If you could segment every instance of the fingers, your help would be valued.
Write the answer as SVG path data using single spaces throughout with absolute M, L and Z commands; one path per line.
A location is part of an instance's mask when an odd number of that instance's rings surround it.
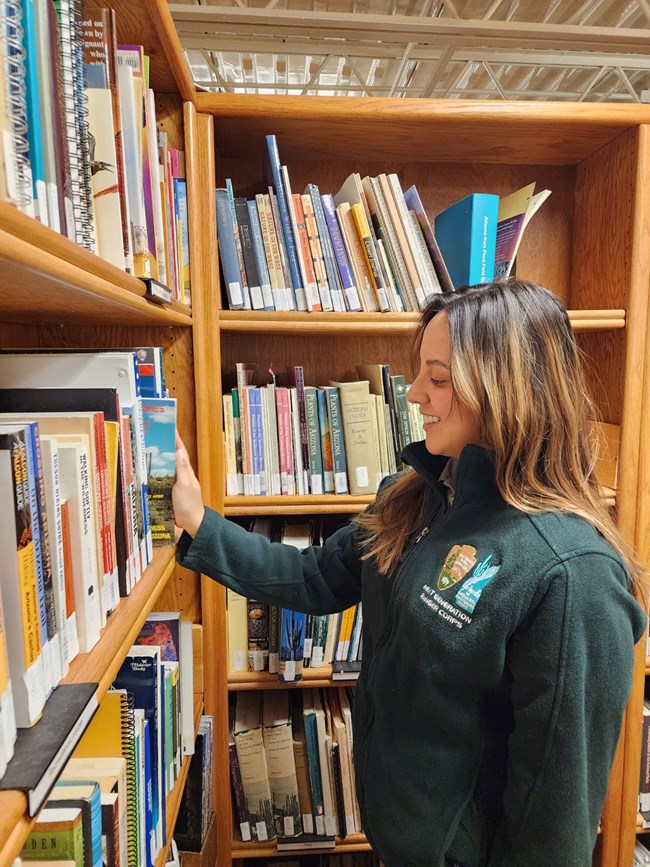
M 175 446 L 176 450 L 182 449 L 185 450 L 185 447 L 183 442 L 178 431 L 179 430 L 176 430 L 175 441 Z

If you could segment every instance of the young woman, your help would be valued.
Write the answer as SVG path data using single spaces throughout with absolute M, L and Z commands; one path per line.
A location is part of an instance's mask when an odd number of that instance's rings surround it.
M 623 541 L 599 499 L 591 435 L 592 408 L 585 396 L 578 352 L 566 312 L 552 293 L 531 283 L 511 280 L 436 296 L 424 314 L 418 336 L 419 372 L 407 396 L 422 413 L 426 438 L 403 451 L 411 469 L 384 482 L 373 507 L 319 546 L 300 551 L 245 532 L 202 505 L 200 489 L 182 448 L 178 451 L 174 500 L 177 524 L 186 531 L 179 543 L 178 560 L 247 596 L 312 613 L 336 612 L 363 600 L 363 665 L 354 698 L 354 744 L 357 790 L 366 835 L 386 867 L 441 867 L 456 864 L 477 867 L 589 867 L 632 674 L 634 645 L 644 630 L 644 615 L 633 597 Z

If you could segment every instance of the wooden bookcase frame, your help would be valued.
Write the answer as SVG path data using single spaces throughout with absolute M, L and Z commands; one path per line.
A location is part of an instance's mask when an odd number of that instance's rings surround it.
M 532 180 L 554 192 L 528 229 L 518 259 L 518 273 L 549 287 L 566 302 L 581 345 L 589 359 L 588 381 L 603 420 L 620 425 L 621 441 L 616 490 L 606 501 L 616 507 L 620 526 L 648 561 L 647 462 L 641 443 L 646 420 L 650 370 L 646 349 L 650 272 L 650 203 L 643 196 L 643 180 L 650 169 L 649 109 L 629 106 L 374 99 L 311 97 L 244 96 L 197 93 L 195 103 L 198 117 L 214 116 L 215 182 L 220 187 L 229 176 L 240 195 L 251 195 L 263 189 L 262 160 L 264 134 L 274 132 L 296 191 L 312 180 L 324 190 L 336 190 L 351 171 L 370 174 L 395 170 L 405 185 L 415 182 L 425 203 L 434 212 L 475 189 L 504 194 Z M 217 284 L 209 292 L 216 309 L 209 326 L 216 343 L 213 372 L 220 393 L 225 380 L 229 388 L 234 361 L 255 361 L 280 373 L 289 362 L 302 363 L 310 385 L 354 373 L 354 361 L 390 361 L 397 370 L 409 370 L 408 336 L 417 317 L 406 314 L 382 315 L 280 314 L 223 310 Z M 240 844 L 233 838 L 228 773 L 226 706 L 229 690 L 277 688 L 270 677 L 229 676 L 223 665 L 226 654 L 225 592 L 210 581 L 203 585 L 205 611 L 208 607 L 217 627 L 211 658 L 218 660 L 206 689 L 206 705 L 219 716 L 215 732 L 215 801 L 218 806 L 218 866 L 225 867 L 243 858 L 276 855 L 273 845 Z M 640 643 L 630 704 L 612 774 L 593 863 L 631 867 L 635 834 L 640 748 L 640 711 L 645 677 L 645 643 Z M 230 515 L 354 512 L 368 504 L 363 498 L 225 498 L 223 487 L 223 442 L 210 440 L 212 502 Z M 213 251 L 216 241 L 214 186 L 200 190 L 210 221 L 204 224 L 200 241 Z M 331 685 L 327 672 L 314 672 L 305 685 Z M 347 839 L 339 851 L 363 848 L 363 839 Z M 213 133 L 205 128 L 206 153 Z
M 151 84 L 156 93 L 160 123 L 186 152 L 192 275 L 192 311 L 181 305 L 157 305 L 145 299 L 140 283 L 5 205 L 0 204 L 0 338 L 2 347 L 99 346 L 158 343 L 164 346 L 166 376 L 172 393 L 179 396 L 179 428 L 201 479 L 206 503 L 229 514 L 284 514 L 353 512 L 367 505 L 363 498 L 225 498 L 221 408 L 222 380 L 237 359 L 271 362 L 279 372 L 289 360 L 305 364 L 308 383 L 353 370 L 354 361 L 387 361 L 406 373 L 409 362 L 408 338 L 415 316 L 242 313 L 221 309 L 214 188 L 231 176 L 238 192 L 260 192 L 263 135 L 274 132 L 297 191 L 309 180 L 335 191 L 350 172 L 397 171 L 406 183 L 416 182 L 426 204 L 432 211 L 475 189 L 506 193 L 532 180 L 554 191 L 529 228 L 518 260 L 519 273 L 556 290 L 572 310 L 572 320 L 586 354 L 594 360 L 590 384 L 604 419 L 622 427 L 615 501 L 621 527 L 636 545 L 643 564 L 650 564 L 650 456 L 643 447 L 643 433 L 650 424 L 650 352 L 646 351 L 650 276 L 650 200 L 642 195 L 650 170 L 650 108 L 632 105 L 521 103 L 450 101 L 216 95 L 196 92 L 165 0 L 98 0 L 118 12 L 118 41 L 143 44 L 151 59 Z M 230 689 L 273 687 L 265 678 L 229 678 L 226 663 L 226 595 L 219 585 L 174 566 L 172 552 L 158 552 L 136 594 L 121 602 L 96 649 L 74 665 L 68 679 L 97 679 L 104 692 L 147 612 L 155 605 L 178 611 L 204 626 L 205 711 L 215 716 L 214 791 L 218 867 L 230 867 L 234 859 L 275 855 L 274 846 L 238 846 L 233 840 L 227 745 L 227 702 Z M 641 725 L 646 663 L 644 641 L 639 643 L 632 693 L 612 774 L 594 862 L 607 867 L 631 867 L 635 834 Z M 22 794 L 0 794 L 0 867 L 9 867 L 29 828 Z M 339 852 L 367 847 L 362 837 L 354 837 Z M 169 799 L 173 819 L 184 780 Z M 318 671 L 308 685 L 332 683 Z M 204 698 L 196 697 L 197 719 Z

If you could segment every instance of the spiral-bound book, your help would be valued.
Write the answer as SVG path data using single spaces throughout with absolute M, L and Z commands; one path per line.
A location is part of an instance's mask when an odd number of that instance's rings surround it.
M 127 832 L 128 864 L 139 864 L 138 801 L 138 771 L 135 744 L 135 725 L 133 697 L 124 690 L 111 690 L 105 694 L 91 723 L 86 730 L 73 755 L 76 758 L 111 757 L 125 758 L 127 767 Z

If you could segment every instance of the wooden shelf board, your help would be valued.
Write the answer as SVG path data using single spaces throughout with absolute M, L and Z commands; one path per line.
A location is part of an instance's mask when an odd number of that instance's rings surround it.
M 291 334 L 296 332 L 350 336 L 381 332 L 381 334 L 411 334 L 420 318 L 418 313 L 313 313 L 286 312 L 279 314 L 275 312 L 224 310 L 219 313 L 220 332 L 237 333 Z M 625 310 L 568 311 L 574 331 L 600 331 L 617 330 L 625 327 Z
M 229 516 L 291 514 L 333 513 L 349 514 L 363 511 L 369 505 L 374 501 L 374 495 L 355 497 L 348 495 L 310 495 L 302 496 L 261 497 L 241 496 L 226 497 L 224 501 L 224 515 Z
M 167 798 L 166 809 L 166 835 L 167 843 L 161 850 L 155 862 L 155 867 L 165 867 L 177 817 L 190 766 L 191 756 L 186 756 L 182 763 L 180 774 Z M 203 694 L 194 693 L 194 732 L 196 737 L 204 705 Z
M 261 151 L 264 137 L 270 129 L 277 135 L 283 160 L 290 166 L 292 159 L 336 159 L 368 161 L 368 142 L 372 141 L 372 158 L 377 161 L 412 162 L 468 162 L 508 164 L 577 164 L 629 129 L 650 121 L 650 107 L 589 103 L 573 104 L 546 102 L 518 102 L 381 98 L 355 99 L 354 111 L 350 111 L 349 98 L 323 97 L 318 98 L 265 95 L 263 99 L 245 95 L 196 93 L 197 111 L 216 114 L 219 120 L 218 152 L 221 157 L 249 158 L 253 149 Z M 241 141 L 247 141 L 248 148 L 242 150 Z
M 131 645 L 160 593 L 175 567 L 175 548 L 160 548 L 154 550 L 154 558 L 130 596 L 121 600 L 115 611 L 110 615 L 97 644 L 89 653 L 77 656 L 62 683 L 85 682 L 99 682 L 98 699 L 102 697 L 110 686 L 128 649 Z M 0 792 L 0 867 L 9 867 L 20 852 L 23 843 L 33 824 L 33 820 L 26 815 L 27 803 L 25 794 L 15 791 Z
M 109 616 L 98 643 L 89 653 L 78 655 L 71 664 L 69 672 L 63 680 L 64 683 L 95 681 L 99 683 L 99 699 L 109 689 L 128 650 L 132 645 L 153 606 L 175 568 L 175 547 L 154 548 L 153 560 L 138 583 L 127 597 L 121 599 L 116 609 Z
M 271 840 L 267 843 L 245 843 L 240 840 L 234 839 L 232 843 L 232 856 L 237 859 L 271 857 L 292 857 L 302 854 L 318 853 L 335 854 L 346 852 L 365 851 L 370 851 L 371 847 L 363 834 L 352 834 L 343 839 L 336 838 L 336 848 L 308 849 L 302 849 L 286 851 L 279 851 L 275 842 Z
M 143 282 L 86 250 L 5 202 L 0 202 L 0 267 L 2 271 L 2 292 L 0 296 L 0 316 L 4 321 L 13 322 L 64 324 L 192 325 L 190 309 L 180 302 L 160 303 L 148 299 Z
M 323 687 L 352 686 L 356 683 L 356 679 L 332 680 L 332 665 L 327 665 L 319 668 L 304 668 L 302 680 L 294 683 L 287 683 L 279 681 L 277 675 L 267 672 L 230 672 L 228 678 L 228 687 L 230 691 L 257 690 Z

